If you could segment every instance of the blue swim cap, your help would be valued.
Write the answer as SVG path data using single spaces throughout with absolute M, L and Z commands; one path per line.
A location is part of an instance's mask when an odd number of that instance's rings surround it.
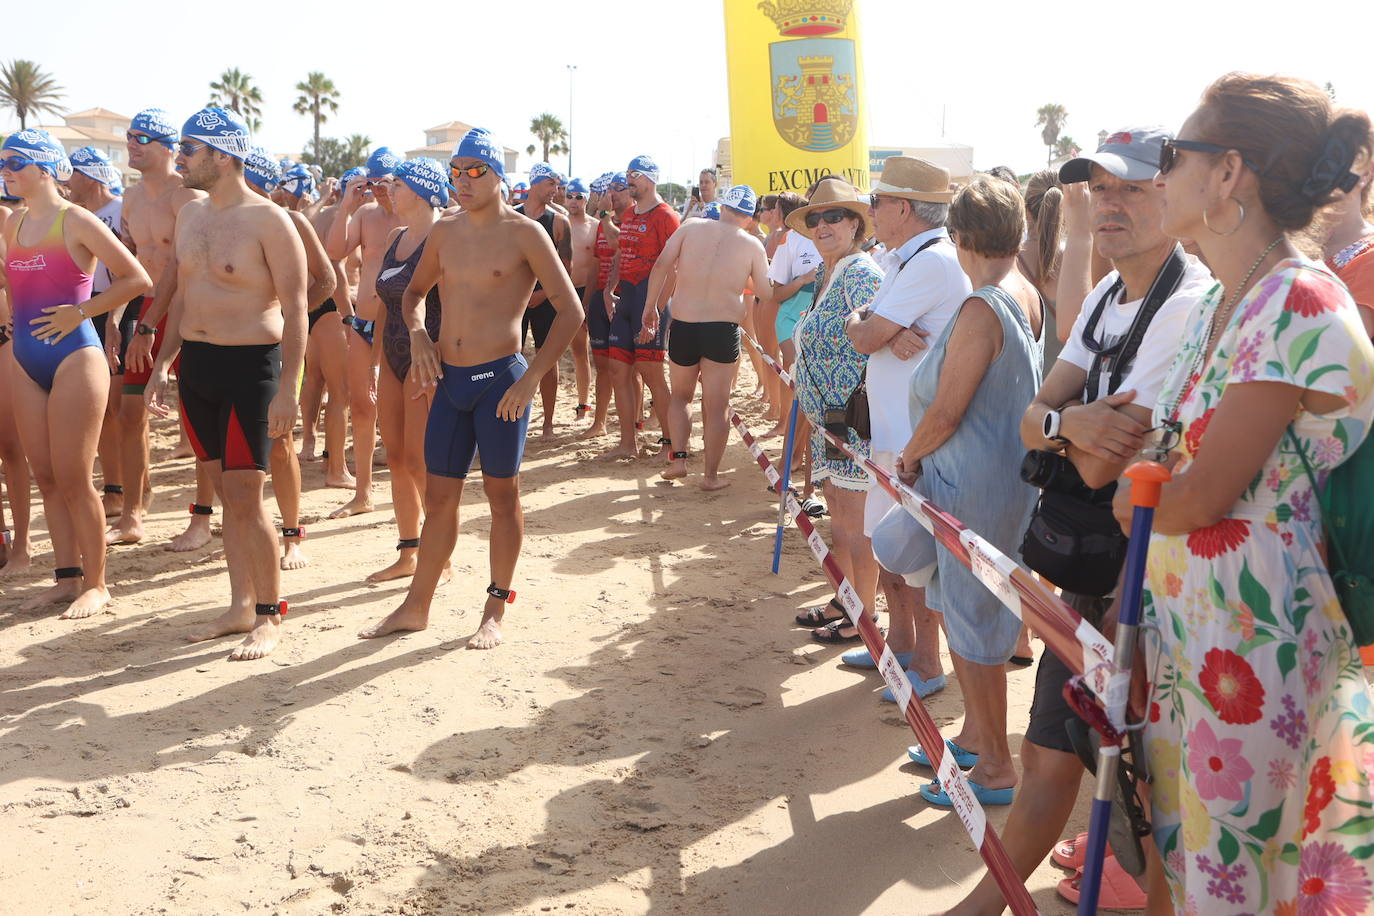
M 282 187 L 293 196 L 299 198 L 308 196 L 314 191 L 314 179 L 306 166 L 295 163 L 290 169 L 283 172 Z
M 405 161 L 404 155 L 394 152 L 390 147 L 382 146 L 373 151 L 369 157 L 365 166 L 367 178 L 378 179 L 394 174 L 398 166 Z
M 66 181 L 72 174 L 72 165 L 64 149 L 59 142 L 46 131 L 39 129 L 25 129 L 12 134 L 3 142 L 3 149 L 13 151 L 32 161 L 59 181 Z
M 660 170 L 658 164 L 649 155 L 640 155 L 631 160 L 626 169 L 627 173 L 631 171 L 637 171 L 642 173 L 656 184 L 658 183 L 660 175 Z
M 490 132 L 483 128 L 472 128 L 456 145 L 450 159 L 469 158 L 477 159 L 488 165 L 501 179 L 505 179 L 504 155 L 501 146 L 494 141 Z
M 259 146 L 253 147 L 245 161 L 245 177 L 248 182 L 270 194 L 280 183 L 282 176 L 280 168 L 266 148 Z
M 548 180 L 558 181 L 560 177 L 556 170 L 547 163 L 541 162 L 533 165 L 530 170 L 529 175 L 529 185 L 531 187 L 543 181 Z
M 529 185 L 523 181 L 515 183 L 512 187 L 512 195 L 515 200 L 523 201 L 528 199 Z
M 85 146 L 71 153 L 70 159 L 73 169 L 80 172 L 87 177 L 104 185 L 117 196 L 122 194 L 122 176 L 105 154 L 92 146 Z
M 397 168 L 395 176 L 421 198 L 427 200 L 433 208 L 447 207 L 449 200 L 449 185 L 446 174 L 441 164 L 432 158 L 421 157 L 406 161 Z
M 345 192 L 349 183 L 358 178 L 366 177 L 366 169 L 362 167 L 354 167 L 345 171 L 340 177 L 339 181 L 340 193 Z
M 607 172 L 599 176 L 590 183 L 590 192 L 598 194 L 604 194 L 609 190 L 612 176 L 612 173 Z
M 720 204 L 735 210 L 748 216 L 754 216 L 757 208 L 757 200 L 754 190 L 749 185 L 735 185 L 723 192 L 720 196 Z
M 714 220 L 719 220 L 721 213 L 721 205 L 716 202 L 711 202 L 704 207 L 703 218 Z
M 251 134 L 247 125 L 238 113 L 222 107 L 207 107 L 198 112 L 186 121 L 182 128 L 182 136 L 205 144 L 218 151 L 245 161 L 251 150 Z
M 174 148 L 180 136 L 178 129 L 167 112 L 159 108 L 150 108 L 140 112 L 132 119 L 129 130 L 135 130 L 155 138 L 169 148 Z
M 571 193 L 579 193 L 584 194 L 588 193 L 588 186 L 579 178 L 573 178 L 568 181 L 566 190 Z
M 628 178 L 625 172 L 616 172 L 611 176 L 610 183 L 610 189 L 615 190 L 625 190 L 628 186 Z

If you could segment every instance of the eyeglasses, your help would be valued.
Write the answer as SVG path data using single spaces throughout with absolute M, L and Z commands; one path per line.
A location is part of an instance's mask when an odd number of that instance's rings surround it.
M 450 167 L 451 175 L 456 179 L 462 176 L 465 176 L 471 179 L 477 179 L 483 177 L 493 168 L 489 165 L 482 164 L 473 166 L 461 167 L 454 165 Z
M 569 193 L 565 196 L 570 200 L 578 200 L 580 201 L 585 199 L 586 195 L 578 193 Z
M 183 140 L 178 145 L 178 149 L 183 156 L 189 157 L 193 155 L 201 149 L 208 148 L 208 144 L 194 142 Z
M 636 170 L 632 170 L 627 172 L 627 178 L 631 180 L 647 177 L 643 172 Z
M 126 132 L 126 140 L 145 146 L 155 142 L 160 142 L 172 139 L 173 135 L 168 135 L 154 136 L 143 134 L 138 134 L 131 132 Z
M 1182 430 L 1182 422 L 1176 421 L 1165 421 L 1159 425 L 1145 431 L 1146 443 L 1141 453 L 1146 457 L 1157 462 L 1164 462 L 1177 446 L 1181 438 Z
M 823 221 L 828 224 L 835 225 L 850 217 L 850 212 L 845 209 L 832 209 L 823 211 L 813 211 L 807 214 L 804 219 L 805 226 L 809 229 L 814 229 Z
M 1242 163 L 1253 171 L 1260 173 L 1261 169 L 1239 149 L 1204 142 L 1174 139 L 1166 139 L 1161 146 L 1158 165 L 1160 175 L 1168 174 L 1177 164 L 1179 150 L 1190 151 L 1220 153 L 1228 152 L 1234 149 L 1242 154 Z
M 0 171 L 17 172 L 30 165 L 36 165 L 37 161 L 32 159 L 15 156 L 10 156 L 0 160 Z
M 618 184 L 613 184 L 609 187 L 613 191 L 622 191 L 627 190 L 628 186 L 625 184 Z

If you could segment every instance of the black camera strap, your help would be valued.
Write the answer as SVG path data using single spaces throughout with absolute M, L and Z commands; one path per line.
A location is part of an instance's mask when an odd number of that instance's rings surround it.
M 1082 344 L 1094 355 L 1085 385 L 1083 401 L 1087 403 L 1097 399 L 1103 370 L 1109 370 L 1107 394 L 1115 393 L 1133 365 L 1136 353 L 1155 314 L 1179 287 L 1186 271 L 1187 261 L 1181 245 L 1176 244 L 1156 276 L 1126 335 L 1112 347 L 1105 347 L 1096 340 L 1096 331 L 1108 305 L 1124 287 L 1124 282 L 1119 276 L 1099 300 L 1082 333 Z

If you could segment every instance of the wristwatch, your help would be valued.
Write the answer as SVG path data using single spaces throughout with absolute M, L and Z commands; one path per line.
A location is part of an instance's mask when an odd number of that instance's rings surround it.
M 156 334 L 156 328 L 141 322 L 138 322 L 136 329 L 136 334 L 147 336 Z
M 1069 445 L 1069 440 L 1061 435 L 1062 415 L 1060 411 L 1051 409 L 1046 413 L 1043 423 L 1043 434 L 1045 439 L 1061 445 Z

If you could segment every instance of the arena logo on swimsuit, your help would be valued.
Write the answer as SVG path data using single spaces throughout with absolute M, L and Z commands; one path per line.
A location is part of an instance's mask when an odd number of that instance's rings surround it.
M 487 372 L 476 374 L 469 377 L 472 382 L 495 377 L 495 371 L 487 371 Z
M 12 260 L 8 262 L 8 269 L 19 271 L 42 271 L 46 269 L 46 265 L 45 256 L 41 253 L 28 260 Z

